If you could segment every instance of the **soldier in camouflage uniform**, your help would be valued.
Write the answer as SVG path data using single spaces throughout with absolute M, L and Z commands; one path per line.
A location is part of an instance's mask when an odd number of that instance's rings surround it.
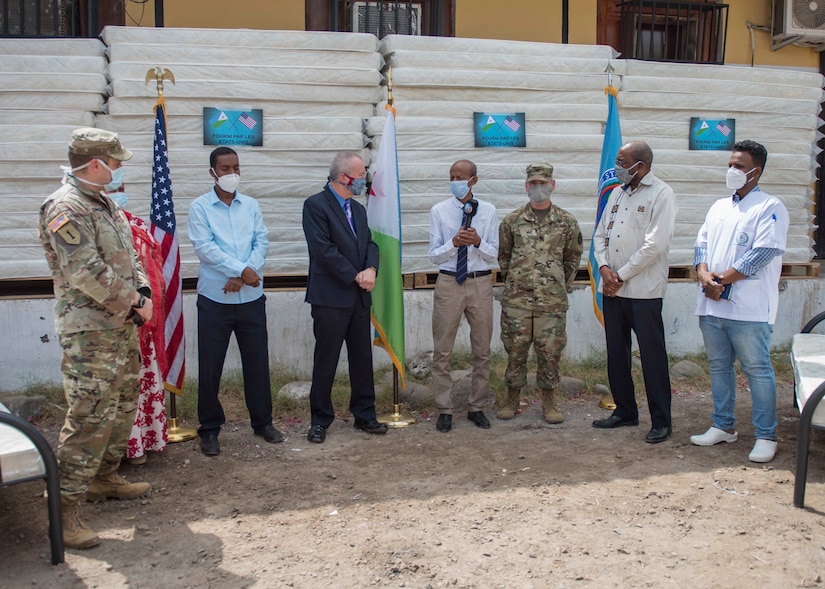
M 501 338 L 509 358 L 504 378 L 508 388 L 507 397 L 496 413 L 499 419 L 512 419 L 518 410 L 520 392 L 526 383 L 527 359 L 530 346 L 534 346 L 538 362 L 537 385 L 541 393 L 545 420 L 552 424 L 563 422 L 564 418 L 557 406 L 557 395 L 560 378 L 559 360 L 566 343 L 566 313 L 568 306 L 567 292 L 575 276 L 582 253 L 582 236 L 577 222 L 571 214 L 551 203 L 550 196 L 555 186 L 553 166 L 547 163 L 537 163 L 527 167 L 526 190 L 530 200 L 526 205 L 512 212 L 501 222 L 498 259 L 505 285 L 501 301 Z
M 86 548 L 96 545 L 100 539 L 80 519 L 79 502 L 85 492 L 88 500 L 137 498 L 149 492 L 149 483 L 127 483 L 117 472 L 135 416 L 138 393 L 139 350 L 136 325 L 149 320 L 152 313 L 151 289 L 133 247 L 130 226 L 119 207 L 106 196 L 105 189 L 114 190 L 123 182 L 122 161 L 131 158 L 131 152 L 122 147 L 116 134 L 92 127 L 74 130 L 69 145 L 70 170 L 62 186 L 45 200 L 40 210 L 39 235 L 54 281 L 56 329 L 63 351 L 62 363 L 63 383 L 68 410 L 60 436 L 57 455 L 60 475 L 64 544 L 71 548 Z

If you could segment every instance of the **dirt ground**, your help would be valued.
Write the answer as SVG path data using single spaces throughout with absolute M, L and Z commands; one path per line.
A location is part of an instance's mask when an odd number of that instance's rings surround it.
M 492 420 L 492 429 L 484 431 L 457 417 L 451 434 L 436 432 L 433 418 L 377 437 L 356 431 L 349 420 L 337 419 L 323 446 L 306 441 L 306 423 L 278 423 L 288 436 L 284 444 L 269 445 L 254 436 L 246 423 L 228 424 L 221 435 L 222 454 L 215 459 L 201 455 L 197 441 L 173 444 L 140 467 L 123 466 L 127 478 L 150 481 L 155 489 L 144 501 L 85 504 L 86 521 L 102 535 L 101 545 L 87 551 L 67 550 L 64 565 L 50 566 L 44 484 L 35 482 L 0 488 L 0 585 L 4 588 L 42 587 L 159 588 L 464 587 L 468 588 L 743 587 L 823 587 L 825 572 L 825 450 L 822 435 L 813 441 L 805 510 L 792 507 L 797 415 L 791 404 L 791 386 L 784 382 L 780 391 L 779 453 L 775 461 L 762 467 L 746 460 L 753 442 L 748 394 L 741 394 L 737 408 L 740 442 L 707 448 L 691 447 L 688 437 L 708 427 L 711 401 L 707 392 L 676 392 L 673 405 L 674 435 L 670 441 L 652 446 L 642 440 L 651 423 L 643 403 L 641 426 L 595 431 L 589 422 L 606 415 L 592 395 L 562 403 L 567 420 L 559 426 L 544 425 L 537 402 L 511 422 Z M 41 430 L 54 442 L 60 424 L 40 423 Z

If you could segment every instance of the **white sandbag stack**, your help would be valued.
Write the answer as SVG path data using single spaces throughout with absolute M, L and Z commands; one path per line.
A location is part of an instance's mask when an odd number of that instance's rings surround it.
M 542 160 L 554 164 L 557 185 L 553 200 L 592 228 L 603 124 L 608 111 L 603 89 L 606 84 L 605 68 L 614 55 L 610 47 L 532 43 L 492 40 L 390 36 L 383 38 L 381 50 L 392 69 L 397 119 L 397 139 L 402 201 L 404 272 L 432 271 L 434 267 L 427 258 L 429 210 L 433 204 L 449 196 L 449 168 L 456 159 L 469 158 L 478 165 L 479 182 L 473 193 L 495 204 L 501 217 L 527 201 L 524 186 L 526 166 Z M 474 148 L 473 112 L 498 114 L 525 112 L 527 144 L 525 148 Z M 368 123 L 367 135 L 380 135 L 384 117 L 377 116 Z M 612 62 L 619 72 L 623 67 L 621 60 Z M 371 148 L 377 149 L 381 137 L 376 137 Z
M 125 174 L 131 210 L 146 218 L 149 206 L 156 83 L 145 84 L 146 72 L 158 66 L 174 73 L 176 83 L 163 85 L 167 105 L 168 149 L 181 247 L 183 277 L 197 276 L 197 262 L 186 234 L 186 217 L 190 201 L 210 189 L 209 154 L 216 146 L 203 145 L 203 107 L 237 110 L 263 109 L 263 147 L 231 146 L 241 155 L 241 191 L 259 199 L 271 242 L 265 270 L 266 274 L 304 274 L 307 269 L 307 250 L 301 227 L 302 200 L 324 187 L 331 159 L 337 151 L 357 151 L 369 161 L 362 121 L 372 115 L 381 95 L 380 88 L 382 59 L 375 36 L 345 33 L 193 29 L 150 29 L 107 27 L 102 36 L 107 46 L 112 97 L 108 100 L 108 114 L 98 118 L 98 126 L 119 132 L 124 143 L 136 153 Z
M 37 235 L 38 212 L 43 200 L 60 185 L 62 174 L 59 166 L 67 164 L 68 143 L 73 128 L 95 125 L 95 114 L 103 110 L 106 88 L 104 45 L 97 39 L 0 39 L 0 176 L 4 180 L 0 184 L 0 279 L 41 277 L 50 276 Z
M 613 83 L 618 90 L 623 140 L 646 140 L 654 150 L 654 172 L 672 185 L 681 206 L 669 262 L 673 265 L 692 265 L 694 237 L 712 201 L 726 194 L 724 178 L 729 152 L 688 151 L 690 117 L 736 118 L 736 137 L 762 141 L 770 152 L 763 188 L 783 197 L 792 221 L 786 262 L 807 262 L 813 255 L 809 236 L 812 216 L 806 207 L 810 204 L 822 76 L 813 73 L 720 66 L 665 64 L 615 59 L 610 47 L 544 44 L 489 40 L 387 36 L 382 42 L 381 51 L 393 72 L 403 216 L 404 272 L 433 270 L 427 258 L 429 207 L 448 195 L 448 168 L 456 159 L 469 158 L 478 163 L 480 180 L 474 193 L 496 205 L 501 217 L 526 201 L 523 172 L 529 163 L 546 160 L 554 165 L 557 187 L 552 200 L 578 217 L 587 252 L 595 221 L 596 183 L 608 105 L 604 93 L 608 61 L 616 68 Z M 500 113 L 525 112 L 527 148 L 474 148 L 473 112 Z M 377 149 L 384 120 L 381 112 L 368 123 L 367 134 L 374 137 L 371 149 Z
M 713 201 L 731 194 L 724 184 L 730 153 L 725 151 L 689 151 L 688 146 L 690 117 L 714 119 L 734 118 L 736 140 L 751 139 L 762 143 L 768 151 L 768 159 L 760 184 L 761 189 L 782 199 L 791 217 L 787 248 L 783 261 L 787 263 L 805 263 L 813 258 L 811 233 L 813 216 L 811 212 L 817 150 L 815 146 L 822 93 L 822 77 L 819 73 L 732 66 L 665 64 L 628 60 L 620 94 L 620 114 L 624 139 L 644 139 L 654 148 L 654 171 L 673 187 L 679 201 L 678 223 L 670 258 L 671 265 L 692 265 L 694 240 Z

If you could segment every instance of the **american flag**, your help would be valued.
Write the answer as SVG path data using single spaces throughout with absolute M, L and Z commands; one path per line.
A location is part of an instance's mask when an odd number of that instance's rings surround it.
M 520 124 L 513 118 L 508 115 L 505 119 L 503 124 L 514 132 L 518 131 Z
M 244 112 L 239 116 L 238 121 L 249 129 L 252 130 L 257 124 L 254 118 L 245 112 Z
M 156 106 L 156 118 L 153 150 L 152 193 L 150 220 L 153 236 L 160 245 L 163 262 L 163 276 L 166 287 L 164 305 L 166 313 L 165 332 L 166 348 L 165 352 L 168 369 L 167 374 L 162 375 L 167 389 L 181 395 L 185 374 L 184 335 L 182 304 L 182 282 L 180 272 L 180 255 L 174 208 L 172 187 L 168 164 L 165 104 L 159 102 Z
M 719 122 L 716 128 L 719 131 L 726 137 L 730 134 L 731 130 L 729 126 L 728 126 L 723 122 Z

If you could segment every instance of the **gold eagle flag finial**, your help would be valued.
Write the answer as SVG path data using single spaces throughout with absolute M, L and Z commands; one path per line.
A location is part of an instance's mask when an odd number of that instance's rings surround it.
M 167 80 L 173 84 L 175 84 L 175 79 L 173 73 L 168 69 L 159 66 L 148 70 L 145 79 L 145 83 L 149 84 L 152 80 L 156 81 L 157 87 L 158 97 L 163 98 L 163 86 L 164 80 Z

